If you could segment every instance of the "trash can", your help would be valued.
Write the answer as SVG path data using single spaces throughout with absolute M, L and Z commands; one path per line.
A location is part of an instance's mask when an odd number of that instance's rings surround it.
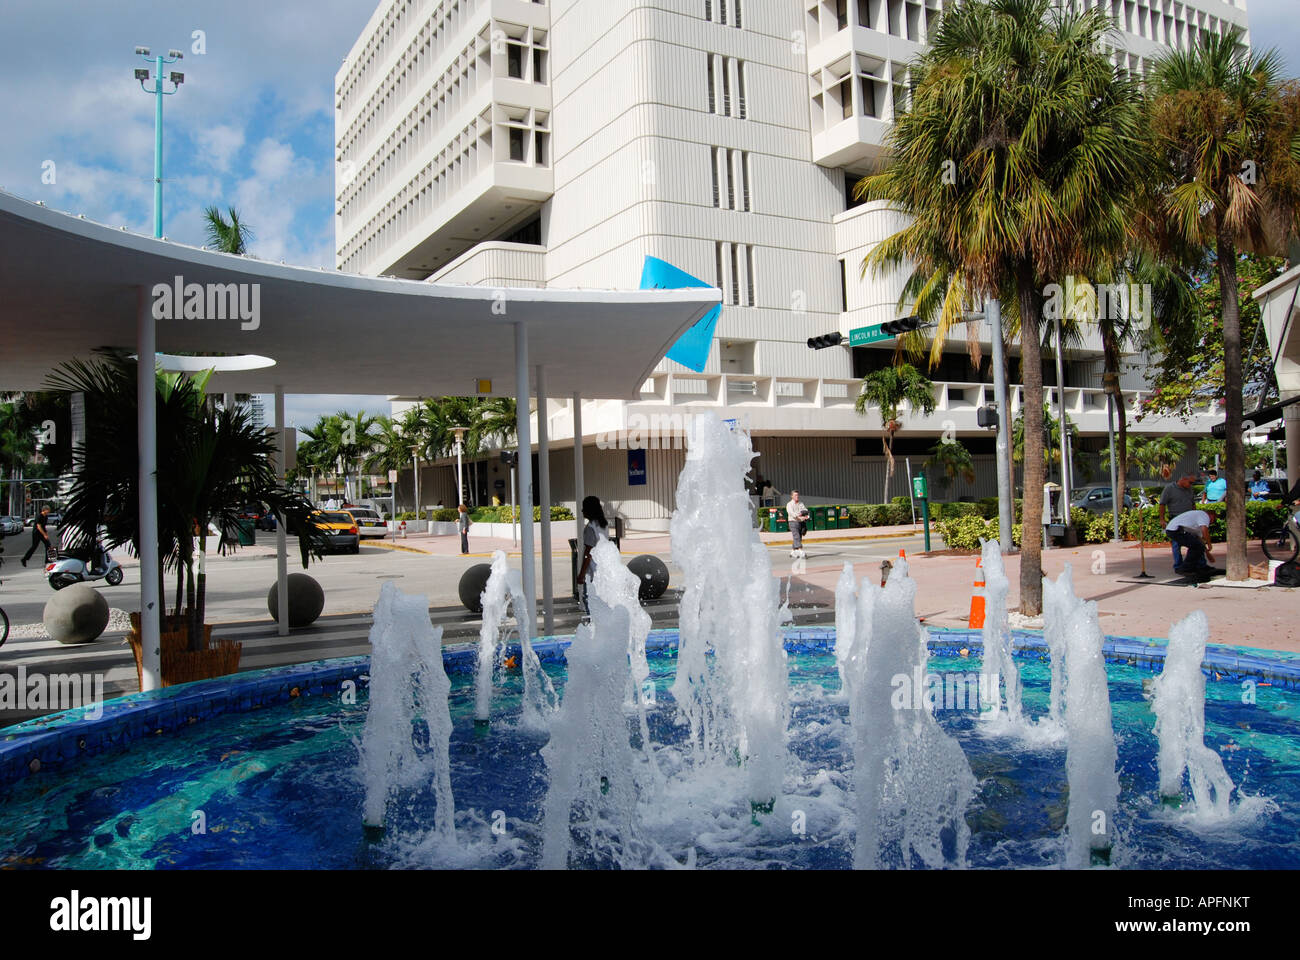
M 238 519 L 235 527 L 237 535 L 238 544 L 241 546 L 248 546 L 255 545 L 256 534 L 255 531 L 255 521 L 248 519 Z
M 789 532 L 788 519 L 785 507 L 775 507 L 771 508 L 771 529 L 775 532 Z
M 840 505 L 837 509 L 837 529 L 847 529 L 851 527 L 851 517 L 849 509 L 847 505 Z

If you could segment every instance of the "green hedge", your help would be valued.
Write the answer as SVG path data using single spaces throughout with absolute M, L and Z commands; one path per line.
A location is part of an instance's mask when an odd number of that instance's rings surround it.
M 475 523 L 508 523 L 519 519 L 520 513 L 518 506 L 513 509 L 508 505 L 478 507 L 471 511 L 471 521 Z M 562 506 L 551 506 L 551 521 L 574 520 L 573 513 L 569 508 Z M 541 506 L 533 506 L 533 522 L 541 522 Z M 452 511 L 452 520 L 456 519 L 456 511 Z
M 1286 522 L 1288 512 L 1282 501 L 1246 501 L 1246 533 L 1249 540 L 1259 539 L 1266 532 Z M 1121 516 L 1121 527 L 1124 538 L 1136 541 L 1140 528 L 1143 539 L 1149 542 L 1158 542 L 1168 538 L 1159 520 L 1158 507 L 1128 509 Z M 1226 503 L 1210 504 L 1197 504 L 1195 508 L 1205 510 L 1211 517 L 1210 531 L 1212 539 L 1219 543 L 1227 540 Z M 1106 519 L 1109 524 L 1108 513 Z

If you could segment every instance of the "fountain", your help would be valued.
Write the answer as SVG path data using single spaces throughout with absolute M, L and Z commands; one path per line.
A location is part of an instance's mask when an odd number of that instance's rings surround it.
M 534 622 L 535 603 L 524 596 L 521 571 L 509 570 L 507 576 L 507 583 L 521 647 L 519 666 L 524 679 L 524 695 L 520 726 L 536 732 L 546 732 L 549 728 L 549 721 L 555 710 L 558 699 L 554 686 L 542 670 L 540 662 L 531 644 L 531 633 Z
M 1172 626 L 1163 672 L 1154 680 L 1153 711 L 1156 715 L 1155 731 L 1159 744 L 1158 756 L 1159 790 L 1163 800 L 1177 805 L 1182 799 L 1184 774 L 1190 784 L 1194 810 L 1213 819 L 1227 820 L 1231 814 L 1230 800 L 1234 785 L 1225 770 L 1220 755 L 1205 745 L 1205 678 L 1202 668 L 1209 632 L 1208 619 L 1202 611 L 1195 611 Z
M 640 705 L 641 751 L 630 745 L 624 706 L 630 677 L 641 701 L 641 680 L 649 676 L 644 647 L 651 620 L 638 603 L 638 578 L 619 562 L 618 550 L 605 539 L 592 550 L 596 568 L 590 604 L 592 623 L 580 625 L 567 652 L 568 682 L 563 700 L 551 723 L 549 743 L 542 751 L 550 780 L 544 804 L 542 868 L 561 869 L 568 865 L 571 831 L 581 826 L 590 855 L 625 868 L 645 865 L 645 843 L 639 838 L 637 806 L 640 793 L 648 787 L 643 772 L 650 765 L 642 752 L 648 747 L 643 701 Z
M 490 709 L 493 681 L 493 671 L 496 663 L 501 625 L 505 619 L 509 602 L 508 569 L 505 552 L 498 550 L 493 553 L 489 578 L 482 595 L 482 617 L 475 680 L 475 728 L 483 732 L 490 725 Z
M 680 600 L 678 672 L 671 692 L 689 726 L 699 765 L 741 763 L 745 768 L 748 797 L 755 814 L 770 813 L 782 790 L 786 764 L 785 730 L 788 719 L 788 681 L 779 623 L 779 582 L 773 577 L 769 555 L 752 526 L 750 500 L 743 481 L 754 454 L 747 435 L 708 413 L 692 418 L 688 441 L 689 455 L 678 482 L 677 507 L 671 521 L 673 559 L 682 569 L 686 583 Z
M 1117 753 L 1102 645 L 1104 639 L 1098 622 L 1096 602 L 1080 600 L 1073 589 L 1069 563 L 1055 582 L 1044 577 L 1045 624 L 1053 624 L 1058 645 L 1063 646 L 1063 716 L 1066 733 L 1066 764 L 1069 793 L 1066 841 L 1066 866 L 1075 869 L 1109 863 L 1114 840 L 1116 807 L 1120 788 L 1116 771 Z M 1053 692 L 1057 691 L 1056 673 L 1053 669 Z
M 1022 710 L 1022 695 L 1019 671 L 1014 661 L 1008 620 L 1007 603 L 1009 584 L 1005 571 L 999 542 L 994 540 L 981 542 L 981 561 L 985 580 L 986 618 L 982 629 L 983 671 L 988 683 L 981 683 L 981 698 L 992 707 L 983 718 L 989 729 L 1005 727 L 1013 731 L 1023 731 L 1025 726 Z M 1005 713 L 1003 709 L 1002 686 L 1005 686 Z M 989 697 L 983 691 L 987 685 Z
M 895 564 L 883 591 L 865 578 L 859 589 L 852 646 L 848 655 L 850 717 L 854 735 L 854 769 L 858 819 L 854 864 L 857 869 L 911 868 L 914 858 L 930 868 L 964 866 L 970 832 L 963 816 L 977 784 L 960 745 L 939 727 L 925 696 L 913 696 L 915 681 L 924 676 L 929 658 L 925 634 L 914 614 L 915 582 L 907 576 L 907 562 L 900 559 Z
M 382 834 L 388 800 L 400 788 L 414 788 L 432 782 L 436 803 L 433 829 L 440 838 L 454 841 L 454 803 L 450 778 L 449 740 L 453 729 L 447 700 L 451 686 L 442 662 L 442 628 L 431 626 L 426 597 L 405 595 L 391 581 L 384 583 L 375 607 L 371 633 L 370 691 L 371 699 L 359 745 L 364 786 L 363 823 L 372 839 Z M 416 748 L 418 742 L 426 739 L 415 732 L 421 723 L 427 727 L 428 752 Z

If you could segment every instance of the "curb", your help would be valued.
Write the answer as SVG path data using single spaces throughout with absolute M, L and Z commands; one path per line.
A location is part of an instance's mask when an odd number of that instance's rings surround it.
M 406 552 L 429 556 L 435 555 L 430 551 L 424 550 L 416 547 L 401 545 L 382 541 L 380 542 L 373 542 L 368 545 L 390 550 Z

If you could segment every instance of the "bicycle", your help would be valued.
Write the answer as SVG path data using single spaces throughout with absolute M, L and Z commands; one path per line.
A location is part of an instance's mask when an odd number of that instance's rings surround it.
M 1300 512 L 1293 507 L 1288 509 L 1289 515 L 1285 524 L 1266 531 L 1261 540 L 1261 547 L 1266 557 L 1270 560 L 1285 562 L 1294 561 L 1300 551 Z

